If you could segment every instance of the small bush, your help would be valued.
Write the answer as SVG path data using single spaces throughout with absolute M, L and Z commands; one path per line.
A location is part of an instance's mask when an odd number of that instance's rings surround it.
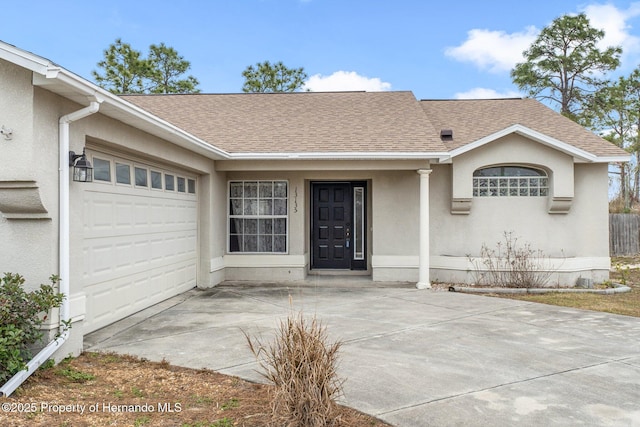
M 335 400 L 342 392 L 343 381 L 337 376 L 338 353 L 342 343 L 338 341 L 329 345 L 326 328 L 314 317 L 308 322 L 301 313 L 290 315 L 285 321 L 281 321 L 274 341 L 266 345 L 258 340 L 253 340 L 245 333 L 251 351 L 259 360 L 260 365 L 263 370 L 262 375 L 275 386 L 272 401 L 272 412 L 274 424 L 279 426 L 296 427 L 315 427 L 335 425 L 338 420 Z
M 0 282 L 0 384 L 4 383 L 16 373 L 26 368 L 26 363 L 31 357 L 30 347 L 39 343 L 44 335 L 39 328 L 44 322 L 50 309 L 61 306 L 64 296 L 56 292 L 55 288 L 59 279 L 55 276 L 50 277 L 51 285 L 40 285 L 40 288 L 28 293 L 23 288 L 24 278 L 18 274 L 6 273 Z
M 468 256 L 470 262 L 474 265 L 476 284 L 503 287 L 526 288 L 537 288 L 546 286 L 553 271 L 549 270 L 550 266 L 545 266 L 549 258 L 540 250 L 532 249 L 530 243 L 519 244 L 518 238 L 514 237 L 512 232 L 504 232 L 504 241 L 496 243 L 496 249 L 490 248 L 483 243 L 479 258 Z

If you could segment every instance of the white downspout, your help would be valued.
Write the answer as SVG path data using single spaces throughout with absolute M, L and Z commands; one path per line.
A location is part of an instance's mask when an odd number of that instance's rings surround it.
M 62 331 L 63 322 L 68 322 L 70 318 L 70 215 L 69 188 L 69 152 L 70 138 L 69 127 L 70 123 L 98 112 L 100 104 L 98 101 L 91 101 L 89 106 L 61 117 L 59 121 L 59 275 L 60 279 L 59 286 L 59 292 L 65 296 L 60 308 L 60 327 Z M 27 363 L 27 368 L 18 372 L 6 383 L 0 389 L 0 397 L 7 397 L 26 380 L 29 376 L 57 350 L 62 346 L 69 336 L 69 329 L 64 329 L 58 338 L 52 341 Z

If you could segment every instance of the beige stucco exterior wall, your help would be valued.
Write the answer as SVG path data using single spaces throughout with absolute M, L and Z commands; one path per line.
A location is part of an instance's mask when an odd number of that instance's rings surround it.
M 42 127 L 48 135 L 50 127 L 34 116 L 34 90 L 31 84 L 31 73 L 22 68 L 0 60 L 0 125 L 13 130 L 12 138 L 8 140 L 0 135 L 0 213 L 0 242 L 0 267 L 2 272 L 20 273 L 26 278 L 26 288 L 33 288 L 42 283 L 47 283 L 50 275 L 57 273 L 57 246 L 50 243 L 57 242 L 58 213 L 57 186 L 57 138 L 46 142 L 46 136 L 39 133 Z
M 373 281 L 410 281 L 414 282 L 418 281 L 419 229 L 419 174 L 414 170 L 386 172 L 378 175 L 374 181 L 373 192 L 373 224 L 374 229 L 372 262 L 373 268 Z
M 608 177 L 606 164 L 575 164 L 570 156 L 515 135 L 477 149 L 454 159 L 452 165 L 436 165 L 431 176 L 431 280 L 450 282 L 474 282 L 473 267 L 467 256 L 479 256 L 483 244 L 494 249 L 499 241 L 504 242 L 504 232 L 510 232 L 521 243 L 529 243 L 533 249 L 541 250 L 554 272 L 550 284 L 573 285 L 579 276 L 601 280 L 608 278 L 609 259 L 608 246 Z M 547 197 L 472 197 L 469 213 L 465 215 L 451 213 L 451 195 L 454 191 L 471 193 L 472 171 L 480 167 L 506 163 L 535 166 L 547 170 L 550 178 L 551 194 Z M 571 198 L 570 208 L 567 213 L 548 213 L 553 194 Z M 456 176 L 456 171 L 464 170 L 464 180 Z
M 552 259 L 553 281 L 572 285 L 579 276 L 602 280 L 608 276 L 608 181 L 606 164 L 575 164 L 570 156 L 515 134 L 454 159 L 453 164 L 431 165 L 430 186 L 430 231 L 431 279 L 437 281 L 470 282 L 474 280 L 467 255 L 478 256 L 482 245 L 493 246 L 509 231 L 523 243 L 528 243 Z M 415 172 L 425 165 L 413 163 L 402 165 L 395 163 L 392 170 L 383 162 L 368 165 L 369 170 L 362 170 L 356 161 L 351 171 L 336 169 L 336 165 L 323 167 L 322 161 L 307 164 L 308 170 L 282 171 L 252 171 L 228 170 L 225 180 L 288 179 L 290 184 L 290 206 L 289 253 L 285 255 L 260 255 L 226 254 L 220 262 L 226 269 L 226 280 L 299 280 L 310 274 L 309 231 L 310 200 L 308 192 L 310 181 L 355 180 L 368 180 L 369 221 L 368 225 L 369 273 L 375 281 L 416 281 L 418 277 L 419 249 L 419 175 Z M 454 187 L 454 167 L 467 177 L 466 186 L 460 178 L 457 185 L 470 193 L 473 171 L 480 167 L 504 163 L 531 165 L 545 169 L 550 177 L 552 191 L 549 197 L 473 198 L 468 215 L 452 214 L 451 203 Z M 568 213 L 548 213 L 553 194 L 560 194 L 571 201 Z M 297 201 L 298 210 L 293 211 L 295 193 L 304 200 L 304 205 Z M 258 166 L 245 161 L 246 169 Z M 235 169 L 226 163 L 221 169 Z M 282 164 L 273 167 L 287 167 Z
M 511 134 L 455 158 L 453 162 L 453 181 L 452 185 L 454 198 L 472 198 L 472 187 L 467 183 L 471 182 L 473 172 L 478 168 L 509 163 L 517 163 L 521 165 L 528 165 L 545 169 L 549 176 L 554 197 L 573 197 L 574 187 L 573 164 L 573 158 L 555 149 L 530 140 L 523 136 L 516 134 Z
M 221 262 L 225 265 L 227 280 L 302 280 L 309 274 L 317 273 L 310 270 L 310 183 L 314 181 L 367 181 L 367 205 L 368 209 L 367 232 L 368 274 L 372 275 L 374 280 L 390 280 L 397 281 L 412 280 L 417 273 L 418 242 L 416 229 L 419 218 L 417 200 L 419 188 L 419 176 L 415 171 L 421 166 L 428 166 L 423 162 L 392 163 L 394 168 L 405 168 L 405 170 L 386 170 L 391 165 L 384 162 L 369 162 L 365 164 L 356 161 L 344 164 L 352 170 L 337 170 L 334 162 L 304 162 L 289 166 L 307 170 L 271 171 L 245 171 L 231 170 L 226 172 L 226 180 L 289 180 L 289 250 L 287 255 L 255 254 L 226 254 Z M 243 165 L 248 169 L 260 166 L 247 162 Z M 407 258 L 411 264 L 415 261 L 415 273 L 413 267 L 407 269 Z

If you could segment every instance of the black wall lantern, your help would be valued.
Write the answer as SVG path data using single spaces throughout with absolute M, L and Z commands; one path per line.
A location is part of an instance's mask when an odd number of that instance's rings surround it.
M 83 153 L 79 155 L 72 151 L 69 152 L 69 166 L 73 166 L 73 181 L 82 182 L 92 182 L 93 178 L 93 168 L 86 156 L 84 148 Z

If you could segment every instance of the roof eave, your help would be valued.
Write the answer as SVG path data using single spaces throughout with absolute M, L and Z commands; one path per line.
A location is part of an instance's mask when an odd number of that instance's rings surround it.
M 228 153 L 206 142 L 135 105 L 65 70 L 58 67 L 51 68 L 43 75 L 34 73 L 33 84 L 39 86 L 79 103 L 83 104 L 82 97 L 99 97 L 102 101 L 101 114 L 112 118 L 137 128 L 189 150 L 193 151 L 212 159 L 228 159 Z
M 631 155 L 626 155 L 628 156 L 605 156 L 599 157 L 593 162 L 596 163 L 621 163 L 630 162 L 631 160 Z
M 628 156 L 598 156 L 574 146 L 519 124 L 515 124 L 473 142 L 457 148 L 450 151 L 450 157 L 453 158 L 473 150 L 510 134 L 516 133 L 562 152 L 573 157 L 575 162 L 598 163 L 604 163 L 625 161 L 629 161 Z
M 204 141 L 144 110 L 128 102 L 96 85 L 43 58 L 0 41 L 0 58 L 29 70 L 33 73 L 32 82 L 34 86 L 41 87 L 84 106 L 89 105 L 89 101 L 96 101 L 101 103 L 100 110 L 101 114 L 135 127 L 187 149 L 198 153 L 212 159 L 228 159 L 228 153 Z
M 449 157 L 449 154 L 445 152 L 297 152 L 275 153 L 257 153 L 239 152 L 229 154 L 229 159 L 234 160 L 430 160 L 440 161 Z

